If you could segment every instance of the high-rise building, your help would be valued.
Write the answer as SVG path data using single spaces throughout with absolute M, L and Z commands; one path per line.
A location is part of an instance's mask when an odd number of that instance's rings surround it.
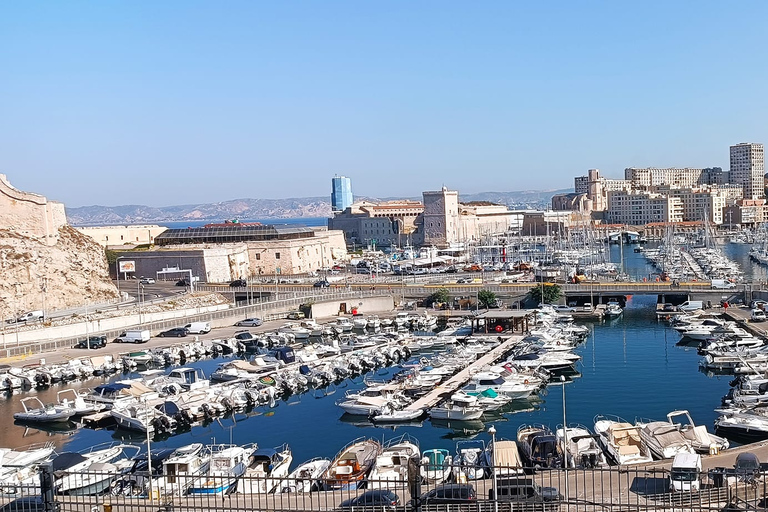
M 350 178 L 342 176 L 334 176 L 332 180 L 331 207 L 333 212 L 341 212 L 350 207 L 353 203 L 353 199 L 351 187 L 351 182 Z
M 764 176 L 765 172 L 764 157 L 764 149 L 763 144 L 751 143 L 740 143 L 730 147 L 730 181 L 742 186 L 744 190 L 744 199 L 760 199 L 765 196 L 764 189 Z

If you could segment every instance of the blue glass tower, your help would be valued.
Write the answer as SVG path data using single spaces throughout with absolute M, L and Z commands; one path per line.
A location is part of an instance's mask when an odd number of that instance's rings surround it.
M 331 207 L 333 212 L 340 212 L 351 206 L 353 202 L 353 198 L 351 188 L 351 179 L 343 176 L 334 176 L 332 180 Z

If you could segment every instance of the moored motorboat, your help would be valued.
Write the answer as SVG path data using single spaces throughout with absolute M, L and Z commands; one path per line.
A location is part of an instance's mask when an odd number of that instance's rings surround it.
M 13 418 L 22 422 L 41 423 L 56 423 L 67 422 L 70 418 L 76 414 L 76 410 L 71 405 L 55 404 L 44 405 L 38 397 L 30 397 L 20 400 L 25 411 L 14 413 Z
M 452 471 L 452 464 L 453 460 L 448 450 L 444 449 L 430 449 L 424 451 L 422 454 L 420 473 L 425 482 L 429 484 L 436 485 L 445 482 L 450 478 Z
M 212 494 L 223 494 L 228 493 L 240 477 L 245 473 L 248 458 L 255 448 L 254 445 L 241 446 L 233 445 L 213 445 L 207 448 L 210 453 L 210 462 L 207 473 L 201 478 L 192 483 L 187 491 L 191 495 Z
M 288 444 L 273 448 L 258 449 L 251 454 L 245 473 L 238 484 L 237 492 L 247 494 L 263 494 L 275 492 L 279 484 L 287 477 L 292 459 L 292 453 Z
M 643 441 L 637 426 L 631 424 L 620 418 L 599 415 L 595 417 L 594 430 L 604 451 L 619 465 L 645 464 L 653 461 L 651 454 Z
M 346 445 L 337 455 L 322 477 L 324 489 L 357 489 L 372 467 L 376 458 L 381 452 L 382 446 L 377 440 L 360 438 Z
M 372 470 L 368 477 L 367 489 L 390 489 L 397 485 L 403 485 L 403 482 L 407 482 L 410 462 L 419 460 L 420 452 L 417 442 L 408 436 L 403 437 L 391 440 L 383 449 L 382 452 L 376 459 Z
M 301 464 L 275 487 L 275 492 L 285 493 L 289 492 L 306 493 L 319 489 L 321 485 L 320 477 L 327 471 L 331 464 L 331 460 L 317 457 L 309 460 Z

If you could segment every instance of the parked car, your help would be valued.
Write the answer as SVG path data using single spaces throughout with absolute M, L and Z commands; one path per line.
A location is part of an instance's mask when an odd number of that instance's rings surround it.
M 185 279 L 180 279 L 174 284 L 177 286 L 189 286 L 189 280 Z
M 287 315 L 287 319 L 292 320 L 300 320 L 305 318 L 305 314 L 303 312 L 299 311 L 293 311 L 295 312 L 291 312 Z
M 177 327 L 161 332 L 156 336 L 161 337 L 184 337 L 189 334 L 189 330 L 184 327 Z
M 751 312 L 751 321 L 756 322 L 761 322 L 766 321 L 766 314 L 764 310 L 760 309 L 753 309 Z
M 570 306 L 562 304 L 553 304 L 555 305 L 551 305 L 551 306 L 555 311 L 563 313 L 570 313 L 575 312 L 574 308 Z M 591 311 L 591 306 L 590 309 Z
M 81 340 L 76 344 L 74 348 L 91 349 L 96 349 L 105 347 L 107 343 L 107 337 L 102 335 L 103 336 L 91 336 L 86 339 Z
M 321 280 L 316 282 L 312 285 L 316 288 L 326 288 L 330 286 L 330 285 L 329 281 L 325 280 Z
M 476 498 L 476 492 L 474 486 L 470 484 L 441 484 L 424 494 L 419 499 L 422 505 L 445 504 L 460 504 L 473 502 Z
M 148 277 L 141 277 L 139 282 L 143 285 L 155 284 L 156 282 L 154 278 Z
M 766 309 L 767 304 L 768 306 L 768 301 L 760 300 L 753 300 L 750 304 L 750 309 Z
M 381 489 L 377 490 L 369 490 L 354 498 L 343 501 L 340 505 L 341 508 L 352 508 L 357 507 L 361 508 L 376 507 L 378 511 L 383 509 L 377 507 L 395 507 L 400 505 L 400 497 L 391 490 Z
M 259 318 L 247 318 L 237 322 L 233 326 L 242 327 L 257 327 L 262 325 L 263 321 Z
M 228 285 L 231 287 L 247 287 L 247 281 L 244 279 L 238 279 L 233 281 Z

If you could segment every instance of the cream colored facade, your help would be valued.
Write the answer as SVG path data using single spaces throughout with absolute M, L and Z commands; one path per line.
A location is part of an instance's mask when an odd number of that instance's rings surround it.
M 524 211 L 510 211 L 505 205 L 467 203 L 459 205 L 460 235 L 462 241 L 475 240 L 480 240 L 488 236 L 506 233 L 511 231 L 517 233 L 523 228 Z
M 104 226 L 82 227 L 75 228 L 80 232 L 94 239 L 96 242 L 104 247 L 112 247 L 126 245 L 136 245 L 153 244 L 156 237 L 168 228 L 156 225 L 133 225 L 131 226 Z
M 604 211 L 608 209 L 608 194 L 615 191 L 627 191 L 631 190 L 631 182 L 624 180 L 607 179 L 601 176 L 598 169 L 590 169 L 586 176 L 580 176 L 575 178 L 574 186 L 576 194 L 586 194 L 588 201 L 587 205 L 594 211 Z
M 348 243 L 352 245 L 384 246 L 391 245 L 401 245 L 409 243 L 408 237 L 416 231 L 416 221 L 422 214 L 424 210 L 423 203 L 416 201 L 403 200 L 379 203 L 363 202 L 356 203 L 343 212 L 337 213 L 328 221 L 329 230 L 342 230 L 346 235 Z
M 684 208 L 682 199 L 678 197 L 673 197 L 651 192 L 633 193 L 622 191 L 616 191 L 609 194 L 607 217 L 607 222 L 613 224 L 641 225 L 656 222 L 681 222 L 684 218 Z
M 719 225 L 723 223 L 723 210 L 727 204 L 727 196 L 726 192 L 715 187 L 702 187 L 698 188 L 680 187 L 656 187 L 657 191 L 662 194 L 680 199 L 683 206 L 683 221 L 707 221 L 714 224 Z
M 50 201 L 45 197 L 37 194 L 21 191 L 12 186 L 4 174 L 0 174 L 0 228 L 15 232 L 23 236 L 39 240 L 50 246 L 55 245 L 59 236 L 58 232 L 60 228 L 67 225 L 64 203 Z
M 298 239 L 265 241 L 247 241 L 250 266 L 250 272 L 252 276 L 281 274 L 299 274 L 316 271 L 322 268 L 328 268 L 340 261 L 344 261 L 347 257 L 346 243 L 343 232 L 337 230 L 315 231 L 315 237 Z

